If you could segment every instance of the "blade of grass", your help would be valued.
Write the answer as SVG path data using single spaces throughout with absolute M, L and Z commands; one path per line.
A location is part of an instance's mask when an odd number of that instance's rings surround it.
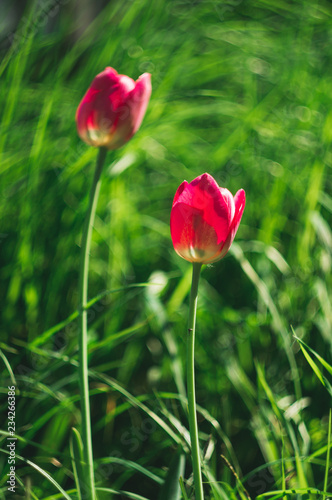
M 181 491 L 184 500 L 189 500 L 188 496 L 187 495 L 183 480 L 182 476 L 181 478 L 180 476 L 179 480 Z
M 313 360 L 304 347 L 300 342 L 300 347 L 306 359 L 314 372 L 324 387 L 326 385 L 323 377 L 322 374 L 317 365 Z
M 327 452 L 326 461 L 325 473 L 324 482 L 324 491 L 328 490 L 327 489 L 328 483 L 328 478 L 330 466 L 330 458 L 331 438 L 331 411 L 330 409 L 329 415 L 329 419 L 328 438 Z M 324 492 L 323 500 L 325 500 L 327 495 Z
M 72 500 L 71 498 L 63 489 L 53 478 L 50 474 L 33 462 L 20 456 L 20 455 L 15 454 L 15 458 L 24 462 L 25 463 L 29 465 L 33 468 L 49 481 L 63 496 L 64 499 L 68 500 Z M 9 455 L 8 451 L 1 448 L 0 447 L 0 451 L 1 451 L 6 454 Z
M 181 489 L 180 485 L 179 480 L 183 475 L 185 470 L 185 454 L 181 453 L 174 456 L 170 464 L 169 468 L 164 484 L 159 493 L 158 500 L 180 500 L 181 493 Z
M 115 390 L 121 394 L 135 407 L 139 408 L 156 422 L 169 436 L 173 441 L 182 447 L 184 446 L 184 441 L 172 430 L 170 426 L 163 421 L 156 413 L 148 408 L 145 404 L 141 402 L 124 388 L 117 383 L 114 379 L 103 374 L 100 374 L 91 370 L 90 369 L 91 376 L 104 382 Z
M 72 432 L 70 442 L 70 453 L 72 460 L 72 464 L 77 491 L 78 500 L 82 500 L 82 492 L 84 485 L 83 480 L 82 482 L 84 457 L 83 456 L 83 445 L 81 437 L 77 429 L 72 428 Z
M 134 500 L 149 500 L 147 498 L 137 494 L 130 492 L 121 490 L 117 491 L 113 489 L 109 488 L 97 487 L 96 488 L 97 493 L 98 491 L 102 492 L 111 493 L 117 495 L 124 495 L 126 499 L 127 498 Z
M 17 382 L 14 374 L 10 364 L 7 358 L 1 349 L 0 350 L 0 356 L 4 363 L 6 367 L 10 377 L 12 385 L 14 385 L 16 388 L 17 386 Z
M 320 362 L 329 373 L 331 376 L 332 374 L 332 366 L 321 357 L 323 356 L 321 356 L 309 346 L 301 339 L 295 335 L 294 330 L 292 329 L 294 336 L 294 337 L 300 344 L 300 345 L 304 346 L 306 350 L 311 352 Z
M 31 346 L 38 346 L 43 344 L 53 336 L 53 335 L 61 330 L 71 323 L 77 318 L 79 314 L 78 309 L 71 314 L 64 320 L 50 328 L 37 337 L 31 342 Z M 111 294 L 127 290 L 133 288 L 150 286 L 150 283 L 140 283 L 138 284 L 134 284 L 112 290 L 107 290 L 99 294 L 94 298 L 89 300 L 86 305 L 84 309 L 88 310 L 99 301 L 105 297 Z
M 275 495 L 274 497 L 269 500 L 280 498 L 284 495 L 295 495 L 293 494 L 302 495 L 308 495 L 312 494 L 317 495 L 332 495 L 332 493 L 330 492 L 323 491 L 316 488 L 310 488 L 300 488 L 281 490 L 276 490 L 261 494 L 256 497 L 256 500 L 260 500 L 262 498 L 270 497 L 271 495 Z
M 294 354 L 288 334 L 283 321 L 265 283 L 260 278 L 250 263 L 245 257 L 242 250 L 238 244 L 233 244 L 230 250 L 231 252 L 239 262 L 244 272 L 253 284 L 264 303 L 265 303 L 271 314 L 273 321 L 272 325 L 275 332 L 281 335 L 284 344 L 286 355 L 290 364 L 295 394 L 298 400 L 302 399 L 302 394 L 299 374 L 298 371 Z
M 138 463 L 129 460 L 116 457 L 109 456 L 104 458 L 99 459 L 96 461 L 98 464 L 102 464 L 115 463 L 134 470 L 142 474 L 156 483 L 160 485 L 163 485 L 165 481 L 160 477 L 150 471 Z

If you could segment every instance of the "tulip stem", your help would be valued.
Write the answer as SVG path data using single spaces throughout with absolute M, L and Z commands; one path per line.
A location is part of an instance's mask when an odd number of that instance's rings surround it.
M 79 334 L 78 338 L 79 360 L 78 374 L 79 380 L 81 411 L 81 420 L 84 465 L 84 477 L 80 479 L 84 485 L 86 495 L 85 498 L 89 500 L 96 500 L 94 480 L 93 457 L 90 412 L 88 370 L 88 342 L 87 335 L 88 331 L 86 306 L 88 298 L 88 280 L 89 258 L 92 230 L 101 182 L 101 174 L 107 151 L 106 148 L 100 148 L 90 194 L 89 204 L 83 228 L 81 248 L 79 286 Z
M 188 402 L 189 426 L 191 441 L 191 452 L 194 478 L 195 500 L 204 500 L 202 477 L 201 471 L 200 456 L 196 410 L 195 383 L 194 357 L 195 343 L 195 330 L 198 287 L 202 263 L 193 263 L 192 284 L 191 288 L 189 314 L 187 344 L 187 388 Z

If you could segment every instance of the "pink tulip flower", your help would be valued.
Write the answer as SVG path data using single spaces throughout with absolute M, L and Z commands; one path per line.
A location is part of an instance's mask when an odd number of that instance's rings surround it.
M 76 118 L 78 133 L 82 140 L 90 145 L 98 147 L 105 147 L 110 150 L 117 149 L 126 143 L 136 132 L 140 126 L 146 111 L 151 93 L 151 76 L 148 72 L 140 76 L 136 82 L 126 75 L 120 75 L 112 67 L 108 67 L 95 77 L 77 109 Z
M 171 235 L 175 251 L 183 258 L 191 262 L 206 264 L 216 262 L 225 256 L 233 241 L 242 217 L 245 205 L 245 193 L 243 189 L 239 190 L 234 197 L 226 188 L 219 187 L 217 183 L 211 175 L 205 173 L 189 183 L 185 181 L 180 185 L 175 195 L 171 212 L 170 223 Z

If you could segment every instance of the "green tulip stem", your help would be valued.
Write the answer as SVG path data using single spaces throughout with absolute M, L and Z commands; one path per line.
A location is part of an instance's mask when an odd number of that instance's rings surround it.
M 198 287 L 201 267 L 201 263 L 193 263 L 192 284 L 191 288 L 189 314 L 187 344 L 187 390 L 188 402 L 189 426 L 191 441 L 191 452 L 194 478 L 195 498 L 197 500 L 203 500 L 204 498 L 200 459 L 200 453 L 198 435 L 198 429 L 196 413 L 195 380 L 194 361 L 195 339 L 195 330 Z
M 101 183 L 101 174 L 107 151 L 106 148 L 100 148 L 97 160 L 93 183 L 91 189 L 88 209 L 84 223 L 82 238 L 80 262 L 79 293 L 79 334 L 78 338 L 79 360 L 78 374 L 79 380 L 81 411 L 81 419 L 84 465 L 84 476 L 81 480 L 85 486 L 86 499 L 91 500 L 96 500 L 94 480 L 93 457 L 90 412 L 88 370 L 88 342 L 87 335 L 88 331 L 86 306 L 88 298 L 88 281 L 89 257 L 91 242 L 92 229 L 94 222 L 95 214 Z

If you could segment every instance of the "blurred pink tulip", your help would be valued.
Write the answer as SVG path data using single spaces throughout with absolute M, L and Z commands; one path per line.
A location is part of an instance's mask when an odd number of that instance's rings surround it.
M 151 93 L 151 76 L 148 72 L 140 76 L 136 82 L 127 76 L 118 74 L 113 68 L 109 67 L 95 77 L 77 109 L 76 118 L 78 134 L 87 144 L 98 147 L 105 147 L 110 150 L 119 148 L 127 142 L 136 132 L 140 126 L 146 111 Z
M 171 212 L 170 225 L 172 239 L 175 251 L 182 257 L 191 262 L 198 262 L 204 264 L 216 262 L 225 256 L 233 241 L 242 217 L 245 205 L 245 193 L 243 189 L 239 190 L 234 197 L 226 188 L 220 188 L 213 177 L 206 173 L 189 182 L 185 181 L 180 185 L 175 195 Z

